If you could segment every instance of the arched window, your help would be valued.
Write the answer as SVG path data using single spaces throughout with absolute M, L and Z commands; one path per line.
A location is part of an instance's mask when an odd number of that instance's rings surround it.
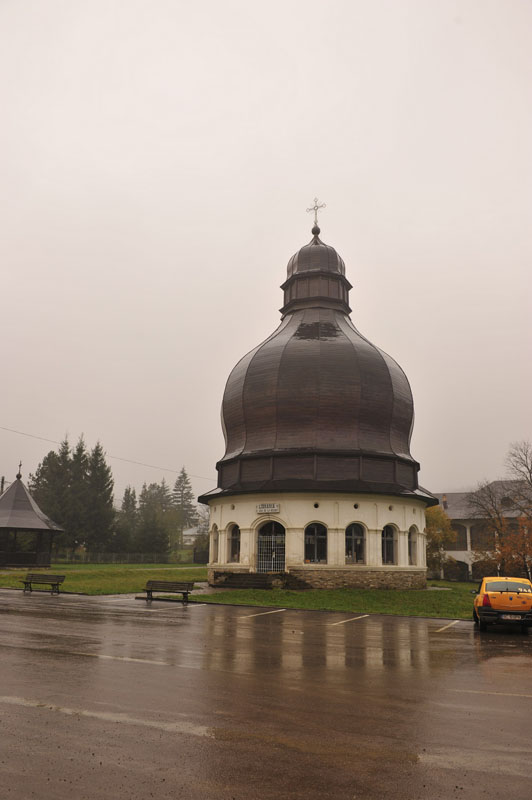
M 228 544 L 228 563 L 238 563 L 240 560 L 240 530 L 238 525 L 233 525 L 229 533 Z
M 409 565 L 417 565 L 417 528 L 413 525 L 408 532 L 408 561 Z
M 211 535 L 211 560 L 210 558 L 211 563 L 218 563 L 218 529 L 216 525 L 214 525 Z
M 346 528 L 345 535 L 345 564 L 361 563 L 365 563 L 365 532 L 363 526 L 359 524 L 351 524 Z
M 382 531 L 382 565 L 392 565 L 396 563 L 396 539 L 394 526 L 386 525 Z
M 305 528 L 305 563 L 327 563 L 327 530 L 325 526 L 319 523 L 312 523 Z

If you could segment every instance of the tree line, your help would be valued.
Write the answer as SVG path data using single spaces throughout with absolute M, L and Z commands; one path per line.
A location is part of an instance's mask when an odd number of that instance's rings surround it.
M 181 469 L 173 486 L 169 486 L 163 477 L 161 482 L 144 483 L 138 496 L 134 487 L 126 486 L 119 510 L 114 506 L 114 479 L 100 442 L 89 451 L 84 440 L 82 436 L 73 447 L 66 437 L 56 451 L 50 451 L 29 477 L 28 488 L 42 511 L 65 530 L 54 537 L 54 550 L 75 552 L 79 547 L 90 553 L 142 553 L 164 555 L 175 554 L 181 549 L 183 531 L 199 524 L 205 526 L 205 514 L 196 504 L 194 494 L 185 467 Z

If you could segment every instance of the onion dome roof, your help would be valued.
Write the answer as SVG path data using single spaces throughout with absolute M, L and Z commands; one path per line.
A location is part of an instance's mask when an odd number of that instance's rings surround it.
M 287 265 L 287 279 L 297 273 L 313 271 L 323 271 L 327 272 L 338 273 L 345 276 L 345 264 L 343 260 L 332 246 L 326 244 L 319 239 L 320 229 L 317 225 L 312 228 L 313 237 L 311 241 L 292 256 Z
M 430 504 L 437 501 L 417 486 L 418 464 L 409 452 L 414 415 L 413 398 L 406 375 L 394 359 L 370 342 L 352 324 L 348 302 L 351 285 L 345 277 L 345 264 L 334 248 L 319 240 L 320 230 L 315 225 L 311 242 L 300 249 L 288 262 L 281 324 L 274 333 L 241 359 L 228 378 L 222 404 L 222 420 L 227 450 L 218 465 L 218 489 L 199 499 L 206 500 L 214 495 L 248 492 L 315 491 L 368 492 L 417 496 Z
M 62 531 L 63 529 L 44 514 L 40 509 L 22 481 L 20 473 L 18 473 L 16 479 L 0 497 L 0 529 L 6 529 L 13 530 L 17 529 L 26 530 L 55 531 Z

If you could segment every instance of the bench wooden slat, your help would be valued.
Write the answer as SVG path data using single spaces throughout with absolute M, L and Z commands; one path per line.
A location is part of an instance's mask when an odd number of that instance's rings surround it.
M 153 592 L 156 591 L 178 593 L 182 594 L 184 603 L 188 602 L 188 594 L 194 589 L 194 582 L 182 582 L 158 580 L 148 580 L 145 587 L 146 595 L 146 601 L 153 600 Z
M 146 586 L 150 588 L 170 588 L 178 590 L 192 590 L 194 586 L 194 582 L 180 582 L 158 581 L 152 581 L 147 582 Z
M 20 579 L 20 582 L 24 583 L 24 593 L 28 590 L 32 593 L 32 583 L 42 584 L 51 586 L 51 594 L 55 593 L 59 594 L 59 586 L 65 579 L 65 575 L 58 575 L 34 573 L 28 573 L 24 579 Z

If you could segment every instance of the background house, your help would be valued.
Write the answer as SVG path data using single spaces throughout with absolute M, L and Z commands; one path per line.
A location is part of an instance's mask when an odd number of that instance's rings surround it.
M 182 537 L 182 542 L 183 546 L 191 546 L 195 545 L 198 535 L 202 532 L 198 526 L 183 530 Z
M 470 499 L 472 492 L 450 492 L 448 493 L 435 493 L 440 505 L 451 520 L 453 529 L 457 535 L 455 543 L 447 549 L 447 553 L 455 561 L 451 561 L 444 567 L 444 577 L 451 580 L 464 580 L 482 577 L 482 567 L 475 563 L 475 553 L 486 549 L 495 542 L 494 534 L 490 527 L 489 515 L 482 516 L 478 509 L 473 506 Z M 499 480 L 488 483 L 483 491 L 489 494 L 498 513 L 507 520 L 517 520 L 520 514 L 511 495 L 520 482 Z

